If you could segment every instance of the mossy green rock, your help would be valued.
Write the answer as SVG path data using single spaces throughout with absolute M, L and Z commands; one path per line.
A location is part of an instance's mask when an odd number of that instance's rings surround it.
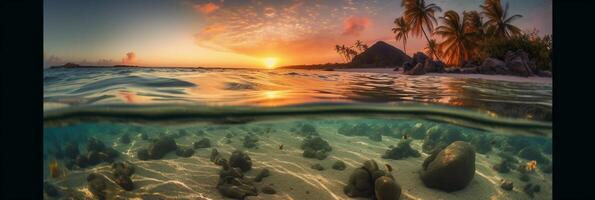
M 456 141 L 449 145 L 434 156 L 431 156 L 424 162 L 421 174 L 421 178 L 424 184 L 428 187 L 443 190 L 448 192 L 460 190 L 466 187 L 474 177 L 475 171 L 475 153 L 472 146 L 468 143 L 460 141 Z

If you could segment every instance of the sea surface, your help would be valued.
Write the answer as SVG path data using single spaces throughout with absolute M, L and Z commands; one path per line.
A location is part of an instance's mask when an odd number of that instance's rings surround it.
M 229 199 L 220 190 L 220 167 L 211 161 L 210 156 L 215 148 L 226 158 L 238 149 L 251 157 L 252 169 L 243 173 L 246 179 L 253 178 L 263 169 L 268 169 L 271 175 L 262 181 L 250 183 L 259 191 L 257 196 L 249 195 L 253 199 L 352 199 L 344 191 L 352 172 L 371 159 L 393 176 L 402 189 L 401 199 L 551 199 L 552 189 L 552 85 L 548 83 L 530 83 L 436 76 L 410 76 L 394 74 L 305 70 L 283 70 L 176 68 L 83 68 L 79 69 L 44 69 L 44 197 L 48 199 L 72 198 L 77 199 L 117 199 L 121 198 L 156 199 Z M 453 193 L 426 186 L 419 178 L 424 160 L 455 141 L 464 141 L 473 147 L 475 154 L 475 176 L 465 188 Z M 172 151 L 157 159 L 140 159 L 139 152 L 152 146 L 161 138 L 173 138 L 179 149 L 191 149 L 193 153 L 188 157 Z M 305 157 L 304 143 L 313 137 L 320 137 L 332 147 L 324 159 Z M 129 178 L 134 183 L 132 189 L 123 189 L 112 165 L 121 161 L 137 169 Z M 401 143 L 408 143 L 419 155 L 394 159 L 387 157 L 388 151 Z M 97 158 L 97 142 L 118 153 L 114 159 Z M 99 190 L 96 182 L 90 181 L 90 174 L 99 175 L 107 186 Z M 195 142 L 205 139 L 210 140 L 210 148 L 196 148 Z M 346 170 L 336 170 L 331 167 L 338 161 L 346 163 Z M 266 186 L 274 188 L 277 194 L 265 194 L 259 190 Z M 509 191 L 501 187 L 503 182 L 514 182 L 514 188 Z M 326 169 L 320 172 L 310 167 L 317 163 Z M 77 147 L 76 155 L 72 155 L 72 146 Z M 537 168 L 528 167 L 535 161 Z M 392 166 L 389 172 L 384 164 Z

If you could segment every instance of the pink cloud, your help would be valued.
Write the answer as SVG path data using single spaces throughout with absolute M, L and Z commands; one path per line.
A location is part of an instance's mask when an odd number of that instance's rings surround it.
M 199 12 L 203 14 L 209 14 L 219 9 L 220 7 L 220 6 L 214 3 L 210 2 L 205 4 L 200 4 L 194 5 L 194 9 Z
M 130 52 L 126 53 L 126 54 L 124 58 L 122 58 L 122 63 L 125 64 L 133 63 L 136 59 L 136 54 L 133 52 Z
M 344 23 L 344 28 L 343 35 L 350 36 L 358 36 L 370 25 L 370 21 L 367 17 L 363 17 L 352 16 L 344 20 L 343 25 Z

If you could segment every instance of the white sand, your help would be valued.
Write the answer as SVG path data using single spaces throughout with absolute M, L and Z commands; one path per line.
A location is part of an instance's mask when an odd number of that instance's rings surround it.
M 453 77 L 460 78 L 470 78 L 501 81 L 520 82 L 539 83 L 543 83 L 552 84 L 552 77 L 538 77 L 534 76 L 530 77 L 524 77 L 504 75 L 496 75 L 474 74 L 465 74 L 443 73 L 429 73 L 421 76 Z M 335 69 L 335 71 L 349 72 L 368 73 L 377 73 L 396 74 L 406 76 L 400 71 L 393 71 L 393 68 L 352 68 L 350 69 Z
M 428 155 L 423 154 L 421 158 L 409 158 L 402 160 L 389 160 L 379 158 L 389 146 L 397 143 L 399 139 L 384 137 L 382 142 L 375 142 L 363 137 L 348 137 L 337 133 L 338 124 L 317 124 L 319 134 L 330 143 L 333 149 L 328 158 L 322 161 L 302 157 L 300 146 L 302 138 L 288 131 L 294 123 L 276 123 L 273 127 L 271 133 L 259 135 L 258 149 L 246 149 L 242 147 L 242 139 L 246 131 L 236 128 L 225 130 L 206 131 L 213 145 L 227 158 L 236 147 L 247 152 L 253 161 L 253 169 L 247 172 L 246 176 L 253 177 L 263 168 L 271 169 L 271 175 L 255 185 L 259 188 L 270 184 L 278 193 L 271 195 L 261 193 L 257 196 L 246 199 L 351 199 L 343 193 L 343 188 L 354 168 L 360 167 L 365 160 L 375 159 L 381 167 L 388 162 L 393 168 L 392 174 L 401 186 L 403 193 L 400 199 L 529 199 L 528 195 L 522 192 L 522 188 L 525 184 L 518 179 L 519 175 L 516 171 L 501 175 L 490 168 L 500 158 L 493 153 L 487 155 L 476 154 L 476 175 L 470 184 L 465 189 L 450 193 L 425 187 L 421 181 L 418 172 L 423 161 Z M 133 141 L 130 145 L 123 145 L 116 142 L 117 136 L 104 134 L 97 137 L 123 153 L 121 159 L 128 160 L 137 167 L 136 172 L 132 177 L 135 185 L 135 191 L 127 192 L 114 185 L 110 185 L 110 199 L 129 198 L 133 199 L 145 194 L 156 194 L 164 196 L 168 199 L 224 199 L 215 188 L 218 180 L 219 167 L 209 161 L 211 148 L 197 150 L 191 158 L 182 158 L 170 153 L 162 160 L 141 161 L 136 158 L 136 152 L 139 148 L 146 147 L 149 143 L 136 136 L 132 137 Z M 110 165 L 103 163 L 92 168 L 70 171 L 66 177 L 48 180 L 64 189 L 69 188 L 80 195 L 90 199 L 91 195 L 86 188 L 86 176 L 92 172 L 98 172 L 110 177 Z M 541 192 L 537 193 L 535 199 L 552 199 L 552 174 L 543 175 L 537 172 L 531 175 L 531 182 L 537 182 L 541 187 Z M 181 146 L 190 147 L 193 142 L 201 138 L 191 133 L 187 136 L 175 140 Z M 514 191 L 504 191 L 499 186 L 502 178 L 514 181 Z M 347 166 L 347 170 L 339 171 L 330 168 L 336 160 L 343 160 Z M 239 133 L 232 138 L 232 144 L 224 144 L 226 133 Z M 319 163 L 327 169 L 319 171 L 309 168 L 313 163 Z M 422 140 L 415 140 L 411 146 L 421 151 Z M 148 133 L 150 137 L 157 137 L 157 131 Z M 279 144 L 285 145 L 283 150 L 278 149 Z

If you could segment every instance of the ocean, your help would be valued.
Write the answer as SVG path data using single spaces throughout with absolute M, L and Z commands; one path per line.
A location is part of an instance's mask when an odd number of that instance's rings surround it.
M 344 72 L 337 71 L 179 68 L 82 68 L 78 69 L 44 69 L 44 189 L 46 199 L 349 199 L 392 199 L 395 194 L 403 199 L 552 199 L 552 84 L 503 81 L 439 76 L 409 76 L 385 73 Z

